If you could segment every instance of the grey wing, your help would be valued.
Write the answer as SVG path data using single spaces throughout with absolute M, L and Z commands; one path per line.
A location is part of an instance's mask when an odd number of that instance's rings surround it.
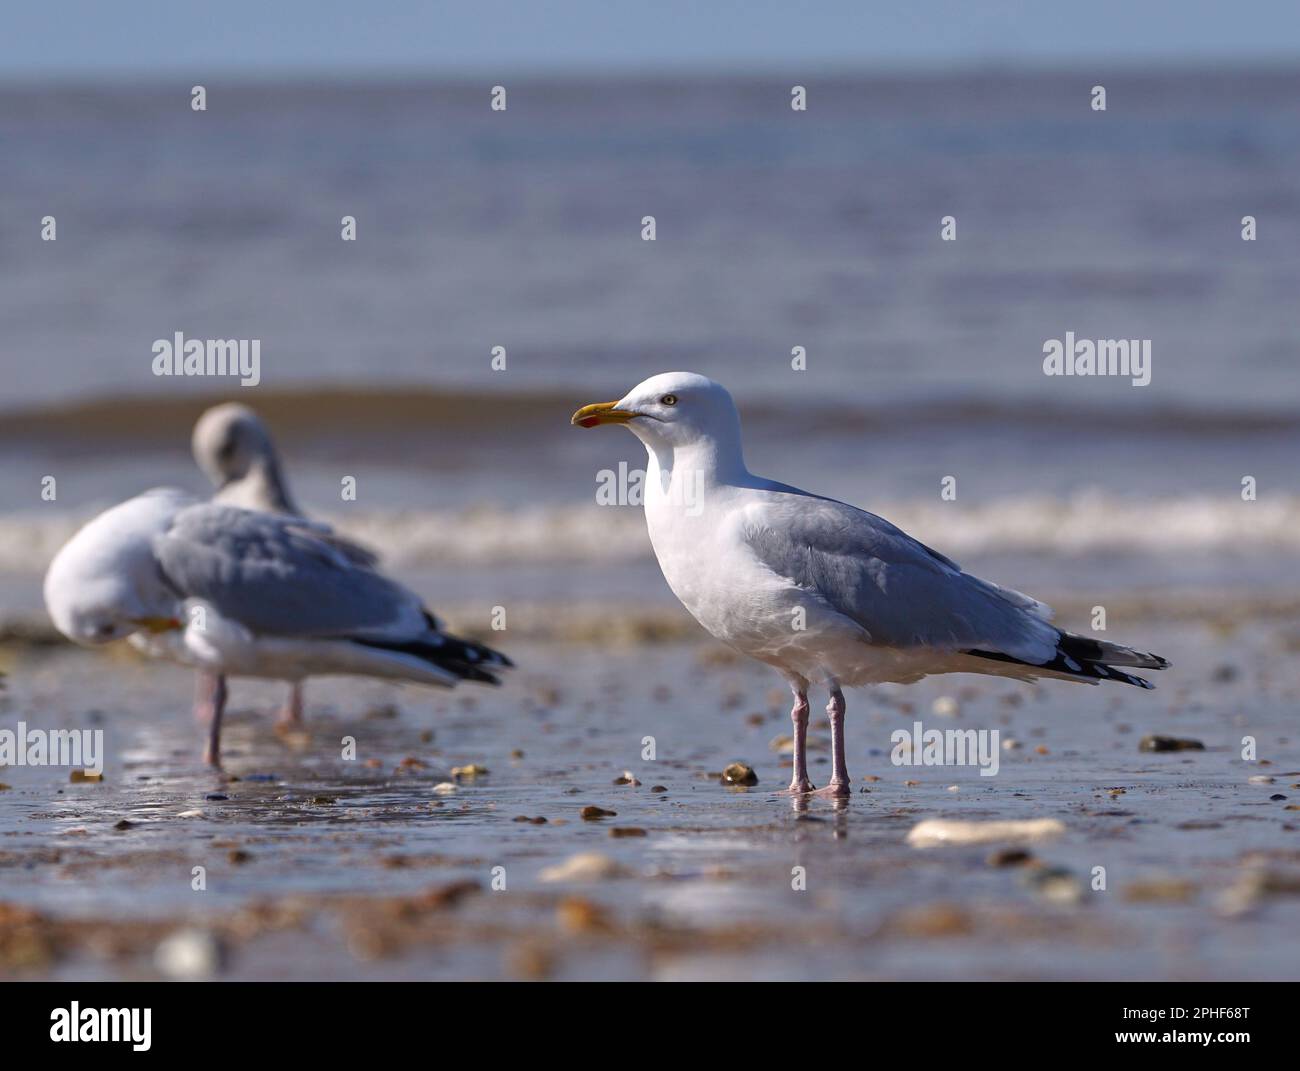
M 262 635 L 395 639 L 417 637 L 428 631 L 431 622 L 416 595 L 355 560 L 347 547 L 329 539 L 329 528 L 300 518 L 255 512 L 208 502 L 178 512 L 169 528 L 154 540 L 154 552 L 165 577 L 183 597 L 206 600 L 221 614 Z
M 745 539 L 757 558 L 771 570 L 803 589 L 816 592 L 826 603 L 861 626 L 873 644 L 896 647 L 931 647 L 956 651 L 978 649 L 999 652 L 1038 664 L 1054 656 L 1058 633 L 1048 622 L 1051 610 L 1034 599 L 966 574 L 957 564 L 915 540 L 884 519 L 835 500 L 784 492 L 767 492 L 758 507 L 748 511 Z

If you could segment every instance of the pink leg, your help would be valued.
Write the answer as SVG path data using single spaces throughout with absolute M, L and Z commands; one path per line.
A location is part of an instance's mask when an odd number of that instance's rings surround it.
M 793 765 L 792 780 L 787 792 L 792 795 L 809 793 L 814 789 L 808 776 L 806 762 L 806 739 L 809 716 L 809 707 L 806 691 L 806 685 L 792 685 L 795 700 L 791 713 L 793 733 Z
M 227 691 L 224 676 L 199 671 L 196 684 L 195 717 L 202 724 L 208 726 L 208 736 L 204 753 L 204 763 L 220 769 L 220 738 L 221 722 L 227 695 Z
M 833 769 L 831 782 L 818 794 L 839 798 L 846 798 L 851 795 L 850 784 L 845 754 L 844 717 L 846 706 L 843 694 L 837 685 L 832 684 L 827 712 L 829 717 L 832 739 Z
M 303 709 L 302 686 L 300 682 L 294 682 L 291 686 L 287 700 L 278 712 L 276 722 L 278 726 L 296 726 L 302 724 L 303 718 Z

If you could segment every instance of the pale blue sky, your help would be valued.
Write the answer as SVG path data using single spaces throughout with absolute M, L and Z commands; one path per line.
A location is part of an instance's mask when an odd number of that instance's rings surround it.
M 263 78 L 302 75 L 485 76 L 606 71 L 798 71 L 963 66 L 1003 63 L 1087 67 L 1106 62 L 1284 61 L 1300 56 L 1300 3 L 1290 0 L 761 0 L 221 0 L 3 0 L 0 10 L 0 79 L 118 77 L 143 79 L 178 74 L 247 74 Z

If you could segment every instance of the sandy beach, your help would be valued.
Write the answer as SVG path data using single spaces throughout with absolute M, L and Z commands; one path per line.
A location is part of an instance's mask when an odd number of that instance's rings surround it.
M 1145 617 L 1126 622 L 1179 667 L 1156 692 L 956 677 L 850 694 L 849 739 L 855 794 L 845 803 L 775 797 L 789 777 L 788 702 L 779 681 L 708 641 L 514 644 L 521 671 L 505 689 L 438 693 L 357 681 L 312 682 L 305 729 L 278 735 L 268 714 L 280 697 L 269 684 L 236 682 L 225 777 L 199 766 L 185 670 L 54 647 L 8 644 L 4 721 L 104 729 L 107 755 L 103 782 L 70 784 L 66 769 L 0 769 L 0 975 L 8 979 L 217 978 L 974 979 L 1280 979 L 1293 977 L 1300 937 L 1300 746 L 1291 723 L 1300 688 L 1291 666 L 1300 617 L 1255 615 L 1210 624 Z M 1003 744 L 998 776 L 981 778 L 976 767 L 894 766 L 889 734 L 920 719 L 930 727 L 998 728 Z M 1039 842 L 915 848 L 908 831 L 934 818 L 978 821 L 1057 818 L 1065 831 Z M 1205 750 L 1146 753 L 1138 744 L 1149 733 L 1202 742 Z M 814 717 L 812 779 L 824 781 L 828 754 L 824 719 Z M 733 761 L 753 767 L 756 786 L 726 787 L 718 776 Z M 1241 760 L 1245 735 L 1257 739 L 1259 762 Z M 356 760 L 340 758 L 344 737 L 356 739 Z M 643 761 L 644 738 L 654 737 L 656 759 Z M 206 889 L 194 890 L 193 867 L 204 867 Z

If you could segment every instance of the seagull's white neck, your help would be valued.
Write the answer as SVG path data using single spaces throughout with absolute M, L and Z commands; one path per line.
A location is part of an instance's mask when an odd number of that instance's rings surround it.
M 679 491 L 706 490 L 712 486 L 747 485 L 752 479 L 745 465 L 739 437 L 726 441 L 711 437 L 703 437 L 690 443 L 675 446 L 657 438 L 643 437 L 649 455 L 648 482 L 664 494 L 671 494 L 675 482 Z

